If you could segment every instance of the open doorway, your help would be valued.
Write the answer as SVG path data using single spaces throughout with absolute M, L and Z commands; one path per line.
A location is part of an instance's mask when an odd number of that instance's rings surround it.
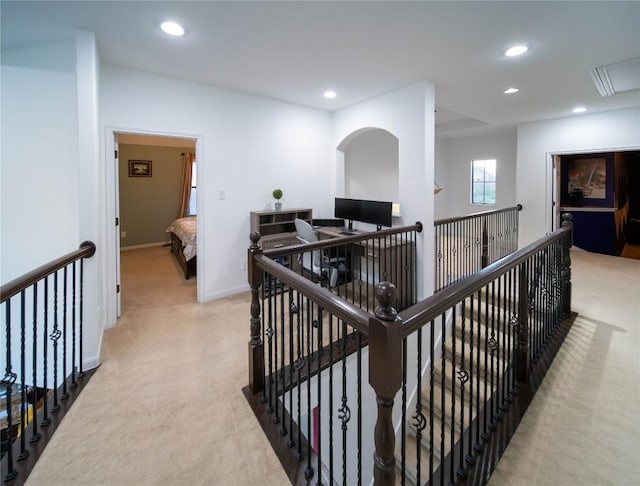
M 571 214 L 574 228 L 574 246 L 593 252 L 640 259 L 640 193 L 637 189 L 640 185 L 640 150 L 614 150 L 610 151 L 552 154 L 554 171 L 553 182 L 554 186 L 553 217 L 555 229 L 560 226 L 563 214 Z
M 115 235 L 116 245 L 117 318 L 129 310 L 161 304 L 197 302 L 197 231 L 197 210 L 196 139 L 121 132 L 114 132 L 116 148 L 115 174 L 116 190 L 115 198 L 117 231 Z

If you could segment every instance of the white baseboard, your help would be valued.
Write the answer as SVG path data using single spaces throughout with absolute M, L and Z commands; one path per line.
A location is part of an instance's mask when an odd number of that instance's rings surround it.
M 121 251 L 125 251 L 141 249 L 162 246 L 170 244 L 170 241 L 162 241 L 164 242 L 160 242 L 145 244 L 129 246 L 120 248 Z
M 248 284 L 242 286 L 206 295 L 205 298 L 205 302 L 222 298 L 242 293 L 246 292 L 250 290 L 250 288 Z
M 101 364 L 100 358 L 99 356 L 95 356 L 93 357 L 88 359 L 84 359 L 82 364 L 83 366 L 83 370 L 88 370 L 96 368 Z

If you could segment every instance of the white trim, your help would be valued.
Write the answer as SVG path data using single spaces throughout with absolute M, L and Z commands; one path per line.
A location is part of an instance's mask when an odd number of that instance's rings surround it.
M 136 245 L 128 246 L 125 247 L 121 246 L 120 250 L 121 252 L 126 251 L 141 249 L 155 247 L 159 247 L 164 246 L 170 244 L 170 243 L 169 239 L 165 241 L 152 243 Z
M 83 370 L 90 370 L 96 368 L 101 364 L 100 358 L 99 356 L 95 356 L 88 359 L 84 359 L 82 364 L 83 368 Z
M 246 284 L 239 287 L 234 288 L 206 295 L 205 301 L 215 300 L 247 292 L 251 289 L 248 284 Z

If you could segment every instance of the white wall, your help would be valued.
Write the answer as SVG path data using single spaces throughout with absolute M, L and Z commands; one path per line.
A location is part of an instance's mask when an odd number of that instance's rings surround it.
M 335 195 L 343 196 L 345 187 L 344 150 L 360 131 L 372 128 L 382 128 L 398 138 L 399 176 L 398 180 L 399 194 L 403 224 L 412 224 L 418 221 L 423 222 L 424 228 L 418 239 L 418 255 L 433 255 L 433 185 L 434 161 L 434 85 L 427 81 L 423 81 L 338 111 L 333 113 L 333 125 L 332 146 L 336 149 L 334 170 L 336 183 L 333 189 Z M 431 294 L 433 290 L 433 258 L 420 258 L 418 264 L 418 299 Z
M 370 130 L 361 134 L 350 143 L 345 151 L 345 196 L 351 198 L 397 202 L 399 198 L 398 180 L 399 176 L 398 166 L 398 139 L 384 130 Z
M 439 185 L 446 188 L 435 197 L 435 213 L 436 219 L 466 215 L 476 212 L 504 208 L 516 205 L 516 176 L 517 132 L 515 128 L 506 130 L 494 131 L 481 135 L 452 138 L 436 138 L 436 179 Z M 496 205 L 471 205 L 470 200 L 471 171 L 470 167 L 471 161 L 475 159 L 495 159 L 497 164 L 497 182 Z
M 67 41 L 2 51 L 1 170 L 1 280 L 5 283 L 63 254 L 78 249 L 79 220 L 78 207 L 78 121 L 76 91 L 76 46 L 72 39 Z
M 551 153 L 572 153 L 640 147 L 640 107 L 588 115 L 584 114 L 560 119 L 523 124 L 518 127 L 517 160 L 517 182 L 516 186 L 518 203 L 522 204 L 524 208 L 520 214 L 520 247 L 530 243 L 552 229 L 552 186 Z
M 100 217 L 98 209 L 99 189 L 97 171 L 97 99 L 98 57 L 93 33 L 82 31 L 68 40 L 2 51 L 1 238 L 1 255 L 0 276 L 2 284 L 79 247 L 81 241 L 90 240 L 98 243 L 98 253 L 84 263 L 84 368 L 98 365 L 103 321 L 101 302 L 102 284 L 100 273 L 103 249 L 100 245 Z
M 163 133 L 197 138 L 199 200 L 198 207 L 199 234 L 198 245 L 198 296 L 201 301 L 215 298 L 248 288 L 246 271 L 241 270 L 249 243 L 249 212 L 273 207 L 272 190 L 277 187 L 284 191 L 283 207 L 311 207 L 317 217 L 333 215 L 333 200 L 329 195 L 334 175 L 329 161 L 330 115 L 325 112 L 190 82 L 103 64 L 101 83 L 101 122 L 105 135 L 105 176 L 108 182 L 105 203 L 108 221 L 113 207 L 113 163 L 109 146 L 112 130 Z M 107 242 L 115 232 L 111 225 L 107 225 Z M 219 198 L 223 190 L 225 199 Z

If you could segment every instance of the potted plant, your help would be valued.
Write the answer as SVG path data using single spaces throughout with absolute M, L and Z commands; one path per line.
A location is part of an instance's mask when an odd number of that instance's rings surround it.
M 568 195 L 569 200 L 571 205 L 575 207 L 583 206 L 582 205 L 584 197 L 584 193 L 582 189 L 577 187 L 571 190 Z
M 283 195 L 283 193 L 281 189 L 278 188 L 273 190 L 272 194 L 275 200 L 276 200 L 275 205 L 275 210 L 281 210 L 282 206 L 282 204 L 280 201 Z

